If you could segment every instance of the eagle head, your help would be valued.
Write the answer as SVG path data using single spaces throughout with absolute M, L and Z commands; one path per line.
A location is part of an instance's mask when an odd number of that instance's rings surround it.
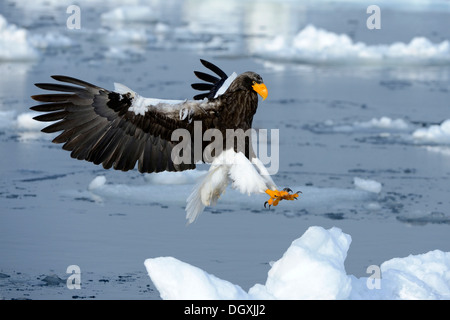
M 245 90 L 259 94 L 264 100 L 268 97 L 268 92 L 267 88 L 263 82 L 262 77 L 258 74 L 254 72 L 249 71 L 241 74 L 236 78 L 230 86 L 230 91 L 241 90 Z

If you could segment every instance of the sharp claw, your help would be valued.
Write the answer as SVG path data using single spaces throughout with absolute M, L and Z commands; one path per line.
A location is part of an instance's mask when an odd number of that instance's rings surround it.
M 288 188 L 284 188 L 283 191 L 286 191 L 292 193 L 292 190 L 291 189 L 287 187 Z
M 298 194 L 298 193 L 302 194 L 302 192 L 300 191 L 295 192 Z
M 265 209 L 267 207 L 265 206 L 269 203 L 268 202 L 267 200 L 264 204 Z M 269 204 L 269 208 L 270 210 L 270 206 Z

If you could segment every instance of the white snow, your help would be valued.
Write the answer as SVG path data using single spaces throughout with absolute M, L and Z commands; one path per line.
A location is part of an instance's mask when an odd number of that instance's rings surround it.
M 294 241 L 280 259 L 272 264 L 265 284 L 256 284 L 246 292 L 239 286 L 218 278 L 198 268 L 171 257 L 162 257 L 146 259 L 144 264 L 151 279 L 163 299 L 311 299 L 450 299 L 450 253 L 436 250 L 423 254 L 413 255 L 403 258 L 395 258 L 385 262 L 378 266 L 372 266 L 375 271 L 379 270 L 379 277 L 374 273 L 369 277 L 358 278 L 346 273 L 344 264 L 351 242 L 351 236 L 334 227 L 328 230 L 313 225 L 300 238 Z
M 382 129 L 401 130 L 405 130 L 409 129 L 410 126 L 408 122 L 402 119 L 392 119 L 388 117 L 384 116 L 378 119 L 374 118 L 366 122 L 355 122 L 354 125 L 355 127 L 364 128 L 378 128 Z
M 428 127 L 424 128 L 420 128 L 414 131 L 412 134 L 413 139 L 417 142 L 431 143 L 442 144 L 450 144 L 450 119 L 444 121 L 439 125 L 432 125 Z
M 198 169 L 179 172 L 168 172 L 145 174 L 143 182 L 123 183 L 116 183 L 112 181 L 107 184 L 99 184 L 97 188 L 89 188 L 90 193 L 86 196 L 95 196 L 95 200 L 118 202 L 128 201 L 137 204 L 152 205 L 157 202 L 164 205 L 182 207 L 186 205 L 186 201 L 192 192 L 192 197 L 194 197 L 192 190 L 201 183 L 208 171 Z M 290 186 L 293 191 L 301 190 L 302 194 L 298 202 L 284 202 L 278 206 L 284 208 L 283 215 L 297 214 L 288 208 L 299 210 L 311 210 L 320 215 L 332 211 L 340 212 L 344 208 L 359 206 L 365 209 L 376 210 L 380 208 L 376 198 L 378 194 L 357 188 L 323 188 L 308 186 Z M 217 205 L 221 208 L 232 208 L 240 211 L 243 206 L 253 206 L 257 208 L 263 208 L 263 204 L 269 197 L 265 194 L 256 194 L 249 196 L 229 187 L 221 196 Z M 204 207 L 200 198 L 197 202 L 198 206 L 197 211 Z M 263 176 L 266 183 L 270 185 L 271 181 Z M 201 197 L 200 192 L 194 196 Z M 218 177 L 220 181 L 220 171 Z
M 10 23 L 0 13 L 0 61 L 32 61 L 39 58 L 39 50 L 44 50 L 50 48 L 63 48 L 73 46 L 73 41 L 67 37 L 58 33 L 50 32 L 43 34 L 35 33 L 31 33 L 27 30 Z
M 254 54 L 266 59 L 312 63 L 387 63 L 385 62 L 400 64 L 433 63 L 446 63 L 450 61 L 450 44 L 447 40 L 440 43 L 432 43 L 429 39 L 422 37 L 418 37 L 414 38 L 408 43 L 397 42 L 392 44 L 368 45 L 362 42 L 354 42 L 347 34 L 337 34 L 323 29 L 317 28 L 313 25 L 308 25 L 293 37 L 279 35 L 270 41 L 267 41 L 254 50 Z
M 238 286 L 209 274 L 198 268 L 171 257 L 162 257 L 158 258 L 145 260 L 145 266 L 153 282 L 158 289 L 162 299 L 185 299 L 189 300 L 210 299 L 245 299 L 247 296 L 246 292 Z
M 74 44 L 72 40 L 65 36 L 57 33 L 48 32 L 44 34 L 34 34 L 30 36 L 30 44 L 34 47 L 39 49 L 56 48 L 66 48 L 71 46 Z
M 375 193 L 380 193 L 382 188 L 382 184 L 374 180 L 367 179 L 363 179 L 358 177 L 354 177 L 354 183 L 356 188 L 370 192 Z
M 34 120 L 33 118 L 41 113 L 35 112 L 26 112 L 16 115 L 16 111 L 12 110 L 6 111 L 0 111 L 0 128 L 5 129 L 17 129 L 22 132 L 25 131 L 39 131 L 46 126 L 51 124 L 54 122 L 49 122 L 45 123 Z
M 412 130 L 413 126 L 409 121 L 399 118 L 395 119 L 385 116 L 378 118 L 373 118 L 369 120 L 365 121 L 355 121 L 351 123 L 338 123 L 332 120 L 326 120 L 323 124 L 315 126 L 314 130 L 324 131 L 329 132 L 329 131 L 341 133 L 365 132 L 370 131 L 395 132 L 399 132 L 408 131 Z
M 188 170 L 181 172 L 164 172 L 147 174 L 144 176 L 146 181 L 151 184 L 158 185 L 180 185 L 193 184 L 197 183 L 200 179 L 206 175 L 207 171 L 199 170 Z
M 425 146 L 425 149 L 430 152 L 440 154 L 446 156 L 450 156 L 450 147 L 442 146 Z
M 37 121 L 32 118 L 36 116 L 41 114 L 37 112 L 26 112 L 18 115 L 16 121 L 17 128 L 22 130 L 31 131 L 38 131 L 51 124 L 51 122 L 46 123 Z
M 147 6 L 131 5 L 129 6 L 120 6 L 110 11 L 101 14 L 101 19 L 105 21 L 110 21 L 115 23 L 120 22 L 156 22 L 158 18 L 153 9 Z
M 106 183 L 106 177 L 104 176 L 97 176 L 97 177 L 93 179 L 90 183 L 87 189 L 91 191 L 97 189 L 105 185 Z
M 8 23 L 8 22 L 0 13 L 0 61 L 26 61 L 33 60 L 37 59 L 39 55 L 37 50 L 30 44 L 28 31 L 24 29 L 20 28 L 13 24 Z
M 343 299 L 348 297 L 351 291 L 351 281 L 345 271 L 344 263 L 351 241 L 351 236 L 344 234 L 339 228 L 332 228 L 328 231 L 319 227 L 310 227 L 302 237 L 294 241 L 280 259 L 272 264 L 265 285 L 256 284 L 249 291 L 250 298 L 261 299 Z
M 145 29 L 131 28 L 123 28 L 125 29 L 118 28 L 120 29 L 107 30 L 103 30 L 103 29 L 99 31 L 102 40 L 112 47 L 120 46 L 125 44 L 128 48 L 130 44 L 139 45 L 144 45 L 149 42 L 150 38 Z

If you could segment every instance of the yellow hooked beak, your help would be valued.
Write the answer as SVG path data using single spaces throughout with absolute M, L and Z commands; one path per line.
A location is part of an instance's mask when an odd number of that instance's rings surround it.
M 268 91 L 267 88 L 264 83 L 258 84 L 259 83 L 254 83 L 252 87 L 256 93 L 257 92 L 263 99 L 264 100 L 266 99 L 268 95 Z

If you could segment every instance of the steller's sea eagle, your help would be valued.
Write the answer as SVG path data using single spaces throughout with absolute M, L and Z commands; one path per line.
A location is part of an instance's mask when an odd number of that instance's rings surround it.
M 189 223 L 193 222 L 206 206 L 214 205 L 229 183 L 243 193 L 267 193 L 270 197 L 265 204 L 276 206 L 280 200 L 297 200 L 298 192 L 294 193 L 288 188 L 279 191 L 262 162 L 254 154 L 249 136 L 243 143 L 234 142 L 226 148 L 227 129 L 241 129 L 245 131 L 252 128 L 252 121 L 258 105 L 258 94 L 264 99 L 268 96 L 268 91 L 260 75 L 253 72 L 245 72 L 239 75 L 233 74 L 229 77 L 219 68 L 213 64 L 204 60 L 200 60 L 204 66 L 215 73 L 218 77 L 206 73 L 195 71 L 195 75 L 206 83 L 192 83 L 194 89 L 207 92 L 196 95 L 193 100 L 165 100 L 150 98 L 145 98 L 122 84 L 115 83 L 115 90 L 111 91 L 72 77 L 57 75 L 51 76 L 55 80 L 73 85 L 49 83 L 36 83 L 37 87 L 46 90 L 63 92 L 65 93 L 32 95 L 33 100 L 46 103 L 34 106 L 29 109 L 46 113 L 33 118 L 39 121 L 56 122 L 41 130 L 46 133 L 63 132 L 53 139 L 53 143 L 64 143 L 62 148 L 71 152 L 71 157 L 103 165 L 105 169 L 113 168 L 117 170 L 128 171 L 137 167 L 140 172 L 147 173 L 166 171 L 182 171 L 195 168 L 198 161 L 212 163 L 206 176 L 195 188 L 187 200 L 186 217 Z M 206 159 L 203 153 L 210 142 L 202 140 L 196 150 L 194 138 L 196 128 L 200 128 L 202 135 L 209 129 L 214 129 L 221 133 L 224 140 L 222 149 L 213 151 L 210 158 Z M 178 154 L 174 150 L 180 141 L 173 141 L 172 136 L 177 129 L 182 129 L 191 135 L 193 147 L 183 150 Z M 195 152 L 199 147 L 201 152 Z

